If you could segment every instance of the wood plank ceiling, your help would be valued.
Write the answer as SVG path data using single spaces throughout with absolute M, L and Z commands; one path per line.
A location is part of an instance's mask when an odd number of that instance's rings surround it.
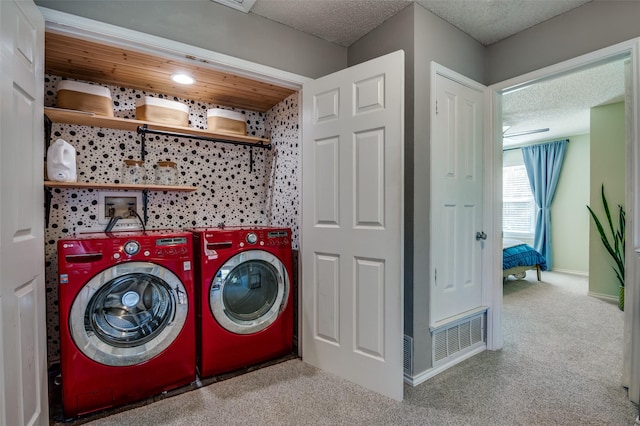
M 124 87 L 242 109 L 265 112 L 292 94 L 294 90 L 199 66 L 197 62 L 181 61 L 161 57 L 48 32 L 45 35 L 45 72 L 52 75 L 103 84 Z M 186 72 L 196 79 L 196 83 L 192 85 L 181 85 L 173 82 L 169 77 L 176 72 Z

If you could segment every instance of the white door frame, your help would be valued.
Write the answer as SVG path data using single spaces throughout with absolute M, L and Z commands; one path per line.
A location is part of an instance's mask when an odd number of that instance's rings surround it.
M 485 100 L 488 87 L 436 62 L 431 61 L 430 93 L 431 115 L 431 123 L 436 122 L 436 99 L 437 75 L 441 76 L 468 88 L 485 94 Z M 486 310 L 491 300 L 490 293 L 491 287 L 488 283 L 492 282 L 491 268 L 485 268 L 484 265 L 491 265 L 494 252 L 489 249 L 482 249 L 480 260 L 482 267 L 481 278 L 482 296 L 481 305 L 474 311 L 475 313 Z M 482 231 L 491 235 L 491 228 L 493 224 L 487 205 L 491 200 L 492 192 L 486 182 L 486 178 L 483 175 L 483 195 L 482 202 L 483 206 L 481 228 L 477 231 Z M 493 169 L 486 164 L 488 159 L 486 155 L 488 142 L 493 139 L 487 137 L 487 118 L 483 115 L 482 120 L 483 132 L 482 136 L 483 174 Z M 436 141 L 435 126 L 431 126 L 430 133 L 430 141 Z M 430 276 L 435 277 L 434 260 L 430 261 L 431 268 L 429 272 Z M 433 320 L 433 315 L 430 311 L 429 320 L 430 327 L 437 326 Z M 487 114 L 488 109 L 486 99 L 482 106 L 483 114 Z M 429 241 L 431 256 L 433 256 L 435 242 Z M 429 211 L 431 226 L 436 226 L 433 222 L 433 211 Z M 433 143 L 431 149 L 431 161 L 433 161 Z M 433 188 L 430 198 L 433 200 Z M 434 185 L 433 178 L 430 185 Z M 435 235 L 432 229 L 431 236 Z
M 134 30 L 113 25 L 43 7 L 38 7 L 45 19 L 45 30 L 85 40 L 122 47 L 137 51 L 184 61 L 192 61 L 197 62 L 199 67 L 208 68 L 218 71 L 227 72 L 237 75 L 295 90 L 301 90 L 304 83 L 313 79 L 307 77 L 198 47 Z
M 625 360 L 623 367 L 623 377 L 629 379 L 629 399 L 637 404 L 640 397 L 640 288 L 637 283 L 638 265 L 640 265 L 640 187 L 633 182 L 640 182 L 640 38 L 624 42 L 513 78 L 490 86 L 486 97 L 488 116 L 490 123 L 487 127 L 487 140 L 493 140 L 493 144 L 487 144 L 485 155 L 487 162 L 485 175 L 489 185 L 489 192 L 493 194 L 492 206 L 493 210 L 490 215 L 493 219 L 493 258 L 491 277 L 493 285 L 490 292 L 493 321 L 489 322 L 488 339 L 488 349 L 497 350 L 503 346 L 502 323 L 503 286 L 501 261 L 502 181 L 502 94 L 526 87 L 532 84 L 618 57 L 630 54 L 631 62 L 631 91 L 628 95 L 631 113 L 627 123 L 626 166 L 627 245 L 626 255 L 625 336 Z

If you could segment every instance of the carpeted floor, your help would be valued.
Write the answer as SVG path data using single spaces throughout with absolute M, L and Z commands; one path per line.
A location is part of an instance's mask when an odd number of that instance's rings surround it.
M 536 282 L 533 273 L 525 280 L 510 280 L 505 284 L 504 311 L 504 348 L 499 351 L 486 351 L 457 365 L 416 387 L 405 386 L 405 401 L 396 402 L 310 366 L 297 359 L 290 360 L 140 407 L 90 421 L 86 424 L 98 426 L 143 425 L 448 425 L 633 425 L 638 412 L 637 406 L 628 401 L 626 389 L 620 385 L 623 315 L 614 304 L 587 296 L 586 279 L 552 272 L 543 272 L 543 282 Z

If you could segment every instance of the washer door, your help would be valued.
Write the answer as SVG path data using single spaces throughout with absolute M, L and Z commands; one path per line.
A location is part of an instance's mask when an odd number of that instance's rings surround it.
M 154 357 L 166 349 L 176 338 L 187 320 L 188 304 L 186 289 L 178 277 L 171 271 L 159 265 L 147 262 L 130 262 L 113 266 L 95 276 L 81 289 L 72 306 L 69 321 L 70 332 L 76 345 L 87 356 L 98 363 L 114 366 L 125 366 L 138 364 Z
M 260 250 L 251 250 L 236 254 L 231 258 L 218 270 L 210 288 L 210 308 L 214 317 L 221 326 L 231 332 L 238 334 L 250 334 L 258 332 L 266 328 L 275 321 L 286 306 L 289 290 L 289 281 L 287 271 L 283 263 L 275 256 L 268 252 Z

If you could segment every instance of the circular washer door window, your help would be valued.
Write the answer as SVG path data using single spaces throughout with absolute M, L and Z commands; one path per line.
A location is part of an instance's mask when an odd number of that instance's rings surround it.
M 188 302 L 185 287 L 175 274 L 162 266 L 147 262 L 131 262 L 113 266 L 93 277 L 81 290 L 74 301 L 71 310 L 69 324 L 71 334 L 78 348 L 91 359 L 102 364 L 114 366 L 125 366 L 138 364 L 154 357 L 164 351 L 176 338 L 185 324 L 188 310 Z
M 209 294 L 211 311 L 214 317 L 221 326 L 227 330 L 237 334 L 250 334 L 258 332 L 266 328 L 274 322 L 286 306 L 289 290 L 289 281 L 287 271 L 283 263 L 275 256 L 268 252 L 260 250 L 251 250 L 236 254 L 225 263 L 217 272 L 212 282 Z

